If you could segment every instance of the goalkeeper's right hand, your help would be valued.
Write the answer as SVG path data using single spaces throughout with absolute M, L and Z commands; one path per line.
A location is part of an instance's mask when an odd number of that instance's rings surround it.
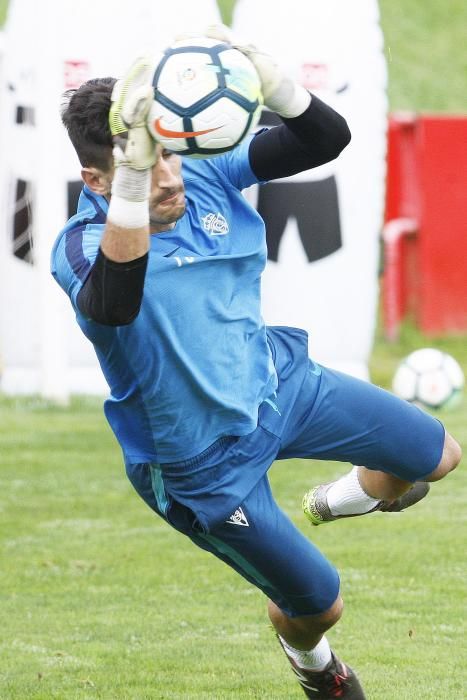
M 113 155 L 115 170 L 112 183 L 111 196 L 107 217 L 109 221 L 121 228 L 134 229 L 147 229 L 149 222 L 149 202 L 151 182 L 151 170 L 157 159 L 156 142 L 147 129 L 147 119 L 153 98 L 152 78 L 153 66 L 148 58 L 139 58 L 132 65 L 124 77 L 116 82 L 111 97 L 111 107 L 109 115 L 109 124 L 113 139 Z
M 248 57 L 255 67 L 261 81 L 264 104 L 270 109 L 285 118 L 293 118 L 302 114 L 308 107 L 312 99 L 310 93 L 303 87 L 286 75 L 276 61 L 269 55 L 261 51 L 253 45 L 241 43 L 226 25 L 210 25 L 207 29 L 206 36 L 228 43 Z
M 156 143 L 147 128 L 147 119 L 153 98 L 153 89 L 152 84 L 153 66 L 148 58 L 143 57 L 136 60 L 132 65 L 124 77 L 116 82 L 111 97 L 111 107 L 109 115 L 109 123 L 114 145 L 113 150 L 115 168 L 124 165 L 136 170 L 145 170 L 151 168 L 156 160 Z

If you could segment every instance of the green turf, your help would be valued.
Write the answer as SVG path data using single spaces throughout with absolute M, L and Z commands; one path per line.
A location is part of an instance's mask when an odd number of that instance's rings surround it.
M 1 538 L 0 571 L 0 699 L 7 700 L 100 698 L 104 700 L 268 698 L 302 698 L 269 628 L 262 595 L 209 555 L 198 550 L 154 516 L 133 492 L 123 473 L 119 450 L 104 420 L 98 399 L 75 399 L 69 409 L 59 409 L 38 399 L 0 399 L 1 482 L 0 487 Z M 328 635 L 335 649 L 359 670 L 371 700 L 461 700 L 467 693 L 461 666 L 467 635 L 463 605 L 465 601 L 465 508 L 467 477 L 462 469 L 432 489 L 430 498 L 404 514 L 376 514 L 311 530 L 299 512 L 301 495 L 312 484 L 341 474 L 347 467 L 334 463 L 291 461 L 272 466 L 271 481 L 280 504 L 340 569 L 346 610 L 343 621 Z M 404 330 L 401 342 L 389 347 L 379 339 L 373 358 L 379 383 L 386 385 L 399 357 L 420 337 L 410 328 Z M 439 414 L 467 449 L 467 401 L 456 410 Z M 456 355 L 467 371 L 466 338 L 443 340 L 442 347 Z
M 0 0 L 0 26 L 2 26 L 5 20 L 8 4 L 8 0 Z
M 466 112 L 466 102 L 464 94 L 467 71 L 467 52 L 463 49 L 467 24 L 467 3 L 463 0 L 413 0 L 409 3 L 391 0 L 381 0 L 382 22 L 385 34 L 389 74 L 389 95 L 391 108 L 429 112 Z
M 403 0 L 380 0 L 380 6 L 389 76 L 389 97 L 391 110 L 403 110 L 457 112 L 466 112 L 465 87 L 467 75 L 467 53 L 464 49 L 467 20 L 467 3 L 463 0 L 412 0 L 408 3 Z M 218 0 L 225 22 L 230 23 L 235 0 Z

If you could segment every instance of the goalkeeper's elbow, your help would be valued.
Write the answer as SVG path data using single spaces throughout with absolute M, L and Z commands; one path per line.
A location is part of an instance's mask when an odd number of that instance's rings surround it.
M 350 142 L 352 137 L 350 129 L 346 120 L 340 115 L 339 115 L 341 123 L 339 126 L 338 133 L 336 137 L 336 157 L 348 146 Z

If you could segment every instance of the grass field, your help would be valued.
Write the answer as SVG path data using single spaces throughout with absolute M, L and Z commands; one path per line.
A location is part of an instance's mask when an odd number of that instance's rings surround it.
M 1 483 L 0 488 L 1 537 L 0 564 L 1 639 L 0 644 L 0 699 L 5 700 L 67 700 L 98 698 L 103 700 L 275 698 L 302 698 L 267 624 L 262 595 L 221 564 L 160 522 L 133 492 L 124 475 L 119 452 L 96 399 L 75 399 L 69 409 L 58 409 L 38 399 L 5 399 L 0 400 Z M 430 498 L 404 514 L 376 514 L 310 531 L 300 514 L 300 495 L 312 484 L 342 473 L 345 467 L 334 463 L 295 461 L 273 465 L 270 478 L 280 504 L 339 568 L 347 607 L 343 621 L 328 635 L 335 649 L 360 671 L 370 700 L 462 700 L 467 694 L 462 666 L 467 630 L 461 602 L 465 600 L 465 502 L 467 495 L 467 475 L 462 469 L 432 489 Z M 419 338 L 409 329 L 394 347 L 378 341 L 373 360 L 380 383 L 387 384 L 398 357 Z M 440 416 L 467 449 L 467 401 L 460 408 Z M 445 340 L 440 344 L 457 355 L 467 371 L 465 338 Z
M 119 451 L 96 399 L 74 399 L 69 409 L 58 408 L 37 398 L 3 399 L 0 406 L 0 700 L 226 700 L 256 698 L 276 700 L 303 698 L 267 623 L 263 596 L 207 553 L 203 553 L 155 517 L 132 490 L 125 477 Z M 273 465 L 270 479 L 279 502 L 300 528 L 310 536 L 340 570 L 346 609 L 342 622 L 328 635 L 334 648 L 359 671 L 370 700 L 464 700 L 467 696 L 464 667 L 467 652 L 465 610 L 465 511 L 467 476 L 462 466 L 451 477 L 434 486 L 430 498 L 403 514 L 378 514 L 310 530 L 300 513 L 301 494 L 312 485 L 342 473 L 347 467 L 333 463 L 296 461 Z M 467 26 L 467 5 L 464 0 L 396 0 L 380 0 L 390 75 L 390 108 L 465 111 L 465 81 L 467 57 L 463 27 Z M 407 325 L 399 342 L 391 346 L 378 336 L 370 367 L 374 381 L 387 387 L 399 357 L 416 347 L 433 344 L 454 354 L 467 373 L 467 336 L 429 340 Z M 467 452 L 467 398 L 457 410 L 439 415 Z M 227 0 L 221 4 L 228 22 L 233 2 Z M 4 14 L 6 0 L 0 0 L 0 25 Z

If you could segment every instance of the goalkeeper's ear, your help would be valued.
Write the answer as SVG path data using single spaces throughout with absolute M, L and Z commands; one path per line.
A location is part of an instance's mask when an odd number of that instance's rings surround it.
M 89 167 L 83 167 L 81 170 L 81 176 L 83 181 L 88 188 L 96 194 L 102 196 L 106 197 L 110 195 L 113 176 L 113 167 L 110 167 L 108 171 L 104 171 L 96 167 L 93 166 Z

